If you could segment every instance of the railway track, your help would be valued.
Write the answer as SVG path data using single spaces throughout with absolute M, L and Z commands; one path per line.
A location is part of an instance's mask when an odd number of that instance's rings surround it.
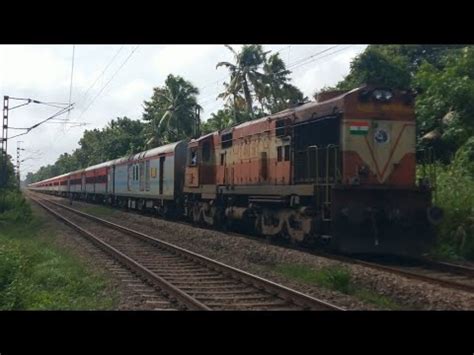
M 28 194 L 31 199 L 59 219 L 75 229 L 104 251 L 131 270 L 142 279 L 155 286 L 177 309 L 202 310 L 344 310 L 339 307 L 240 270 L 179 247 L 145 234 L 85 213 L 56 202 Z
M 400 275 L 411 279 L 415 279 L 435 284 L 452 289 L 456 289 L 469 292 L 474 293 L 474 269 L 468 267 L 445 262 L 441 262 L 429 259 L 401 259 L 393 266 L 393 261 L 389 262 L 381 261 L 375 262 L 362 259 L 350 258 L 343 257 L 344 260 L 364 266 Z
M 391 273 L 406 277 L 412 279 L 427 282 L 445 287 L 474 293 L 474 268 L 471 268 L 459 265 L 445 262 L 441 262 L 430 259 L 399 259 L 388 263 L 381 258 L 377 261 L 370 261 L 366 259 L 312 250 L 305 247 L 285 244 L 281 242 L 272 242 L 279 246 L 288 247 L 292 249 L 331 259 L 340 261 L 345 263 L 356 264 L 373 269 Z M 233 236 L 249 238 L 261 243 L 268 243 L 265 239 L 234 232 L 225 232 Z M 211 229 L 204 227 L 197 227 L 187 222 L 177 222 L 196 228 Z

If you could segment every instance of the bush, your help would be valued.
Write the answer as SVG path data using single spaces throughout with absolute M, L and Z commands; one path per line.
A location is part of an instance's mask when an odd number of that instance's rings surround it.
M 470 146 L 465 149 L 460 149 L 452 163 L 447 166 L 438 165 L 437 170 L 437 205 L 444 210 L 444 218 L 442 222 L 438 227 L 438 244 L 434 254 L 450 258 L 455 258 L 459 256 L 469 259 L 474 260 L 474 180 L 473 176 L 474 164 L 470 159 Z
M 15 189 L 11 190 L 0 189 L 0 211 L 4 211 L 0 215 L 0 226 L 8 222 L 27 222 L 31 219 L 32 213 L 31 208 L 29 204 L 23 196 L 21 192 Z

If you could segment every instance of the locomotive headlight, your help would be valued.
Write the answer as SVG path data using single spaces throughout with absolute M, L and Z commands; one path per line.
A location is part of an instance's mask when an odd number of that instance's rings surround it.
M 374 90 L 373 95 L 376 100 L 381 101 L 386 101 L 390 100 L 393 96 L 392 92 L 388 90 L 381 90 L 377 89 L 379 90 Z
M 375 98 L 375 99 L 380 100 L 384 97 L 383 92 L 380 90 L 375 90 L 373 94 Z

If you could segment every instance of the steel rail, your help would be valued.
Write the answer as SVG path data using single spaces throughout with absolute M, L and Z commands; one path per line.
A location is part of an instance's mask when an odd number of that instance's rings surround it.
M 62 221 L 69 225 L 86 237 L 104 251 L 121 262 L 132 270 L 138 273 L 157 286 L 161 289 L 167 292 L 176 298 L 180 302 L 193 310 L 211 310 L 211 309 L 186 293 L 176 287 L 161 277 L 129 257 L 91 233 L 87 231 L 78 225 L 47 206 L 42 202 L 35 198 L 30 197 L 33 201 Z
M 305 309 L 319 309 L 336 310 L 343 311 L 344 309 L 324 301 L 320 300 L 284 286 L 225 264 L 156 238 L 129 228 L 86 213 L 53 201 L 47 200 L 49 203 L 69 211 L 83 217 L 94 221 L 133 236 L 149 243 L 154 244 L 183 257 L 191 260 L 232 278 L 276 296 L 288 302 L 292 303 Z M 172 288 L 174 286 L 168 283 Z

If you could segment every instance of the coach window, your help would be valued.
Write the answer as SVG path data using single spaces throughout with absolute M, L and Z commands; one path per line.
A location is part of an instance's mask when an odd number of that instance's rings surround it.
M 202 146 L 202 159 L 204 162 L 208 162 L 210 160 L 211 152 L 211 145 L 209 141 L 205 141 Z
M 285 145 L 284 148 L 284 159 L 285 161 L 289 161 L 290 159 L 290 147 L 289 145 Z
M 285 119 L 281 119 L 281 120 L 276 121 L 275 126 L 275 134 L 277 137 L 281 137 L 286 135 Z
M 198 159 L 197 151 L 197 147 L 192 147 L 194 148 L 190 148 L 189 153 L 189 166 L 193 166 L 197 165 Z
M 231 131 L 230 133 L 224 134 L 221 137 L 221 146 L 224 150 L 224 148 L 228 148 L 232 147 L 232 143 L 233 135 Z

